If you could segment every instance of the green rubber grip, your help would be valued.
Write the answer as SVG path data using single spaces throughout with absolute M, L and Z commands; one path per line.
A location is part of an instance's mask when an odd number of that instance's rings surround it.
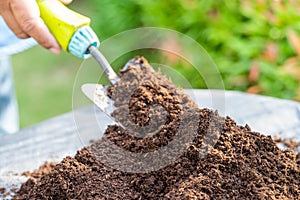
M 89 25 L 91 20 L 87 17 L 73 11 L 67 8 L 63 3 L 58 0 L 36 0 L 40 10 L 40 17 L 42 18 L 52 34 L 53 34 L 57 41 L 65 51 L 68 51 L 68 46 L 71 39 L 73 35 L 79 28 L 84 26 Z

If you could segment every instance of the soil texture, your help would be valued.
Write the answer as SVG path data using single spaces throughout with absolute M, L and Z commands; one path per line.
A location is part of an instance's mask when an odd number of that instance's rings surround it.
M 136 57 L 120 74 L 121 81 L 108 89 L 110 98 L 114 99 L 116 108 L 113 115 L 119 123 L 107 128 L 103 137 L 89 146 L 83 148 L 73 157 L 67 157 L 57 164 L 40 173 L 35 173 L 27 182 L 23 184 L 14 198 L 19 199 L 300 199 L 300 155 L 290 149 L 282 150 L 278 148 L 275 141 L 270 137 L 252 131 L 248 125 L 239 127 L 231 117 L 222 117 L 215 111 L 204 108 L 200 108 L 180 89 L 176 88 L 172 82 L 159 73 L 154 71 L 144 58 Z M 170 145 L 174 146 L 162 154 L 156 153 Z M 141 155 L 146 160 L 137 161 L 135 155 Z M 174 145 L 171 141 L 177 140 L 179 135 L 179 141 Z M 119 158 L 120 153 L 127 152 Z M 154 156 L 147 160 L 150 155 Z

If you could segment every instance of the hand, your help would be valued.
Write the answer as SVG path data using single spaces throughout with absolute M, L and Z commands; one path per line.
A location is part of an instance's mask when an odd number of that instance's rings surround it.
M 56 54 L 60 53 L 61 49 L 60 45 L 58 44 L 56 40 L 40 17 L 40 12 L 36 0 L 0 0 L 0 15 L 2 16 L 6 23 L 16 36 L 20 38 L 27 38 L 31 37 L 35 39 L 41 46 L 48 49 L 52 52 Z M 69 3 L 73 0 L 59 0 L 65 4 Z

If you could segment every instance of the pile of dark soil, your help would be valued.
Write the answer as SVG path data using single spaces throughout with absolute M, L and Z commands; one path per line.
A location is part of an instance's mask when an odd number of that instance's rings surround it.
M 15 199 L 300 199 L 300 155 L 289 150 L 284 151 L 278 148 L 272 138 L 251 131 L 249 126 L 239 126 L 229 117 L 223 118 L 215 111 L 199 108 L 180 90 L 176 88 L 169 80 L 158 73 L 154 72 L 145 59 L 137 57 L 128 68 L 120 73 L 121 81 L 115 86 L 109 89 L 110 97 L 114 99 L 118 108 L 114 113 L 114 117 L 124 126 L 117 125 L 109 126 L 106 130 L 103 138 L 77 152 L 74 158 L 67 157 L 53 167 L 50 171 L 31 178 L 21 186 Z M 107 140 L 122 149 L 134 153 L 142 153 L 146 155 L 168 145 L 176 136 L 183 121 L 185 133 L 192 134 L 192 140 L 185 145 L 186 140 L 182 143 L 186 150 L 180 156 L 167 165 L 159 169 L 142 173 L 133 173 L 142 169 L 132 167 L 128 172 L 109 165 L 106 159 L 115 156 L 105 149 L 102 141 Z M 159 127 L 159 131 L 154 133 L 151 128 L 143 129 L 151 123 L 155 128 Z M 102 156 L 99 160 L 98 152 L 109 157 Z M 159 159 L 152 162 L 154 163 L 163 162 Z M 188 132 L 196 126 L 195 132 Z M 197 123 L 192 123 L 195 118 Z

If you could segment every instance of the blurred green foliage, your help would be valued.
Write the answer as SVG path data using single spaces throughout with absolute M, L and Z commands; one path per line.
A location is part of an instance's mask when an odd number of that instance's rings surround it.
M 300 100 L 299 88 L 300 70 L 299 60 L 300 56 L 300 1 L 296 0 L 174 0 L 129 0 L 123 1 L 101 0 L 74 0 L 70 7 L 92 18 L 92 26 L 102 41 L 123 31 L 135 28 L 152 26 L 172 29 L 190 36 L 205 48 L 216 64 L 222 76 L 226 90 L 237 90 L 289 99 Z M 39 47 L 35 47 L 30 50 L 14 56 L 15 85 L 20 106 L 21 126 L 24 127 L 71 110 L 72 106 L 72 92 L 74 80 L 81 61 L 66 53 L 56 56 Z M 206 88 L 205 84 L 201 78 L 195 76 L 194 68 L 181 61 L 172 65 L 181 74 L 186 77 L 194 88 Z M 136 54 L 145 55 L 150 62 L 157 57 L 156 52 L 141 51 L 139 52 L 132 52 L 113 63 L 114 67 L 122 67 L 129 57 Z M 162 65 L 169 60 L 161 60 Z
M 300 33 L 300 2 L 293 0 L 278 1 L 272 0 L 216 0 L 212 1 L 198 0 L 175 0 L 171 1 L 145 0 L 141 1 L 137 0 L 118 1 L 104 0 L 90 0 L 91 8 L 90 16 L 92 19 L 92 24 L 101 39 L 105 39 L 123 31 L 134 28 L 146 26 L 152 26 L 169 28 L 185 34 L 191 37 L 201 44 L 207 51 L 218 67 L 223 78 L 226 89 L 245 91 L 283 98 L 300 100 L 298 92 L 299 84 L 299 78 L 292 74 L 285 68 L 286 62 L 289 58 L 298 56 L 293 45 L 299 45 L 288 39 L 290 34 L 295 33 Z M 179 67 L 178 70 L 188 78 L 192 79 L 191 74 L 191 69 Z M 206 87 L 195 79 L 190 82 L 195 87 Z M 299 66 L 296 59 L 293 64 L 296 71 Z

